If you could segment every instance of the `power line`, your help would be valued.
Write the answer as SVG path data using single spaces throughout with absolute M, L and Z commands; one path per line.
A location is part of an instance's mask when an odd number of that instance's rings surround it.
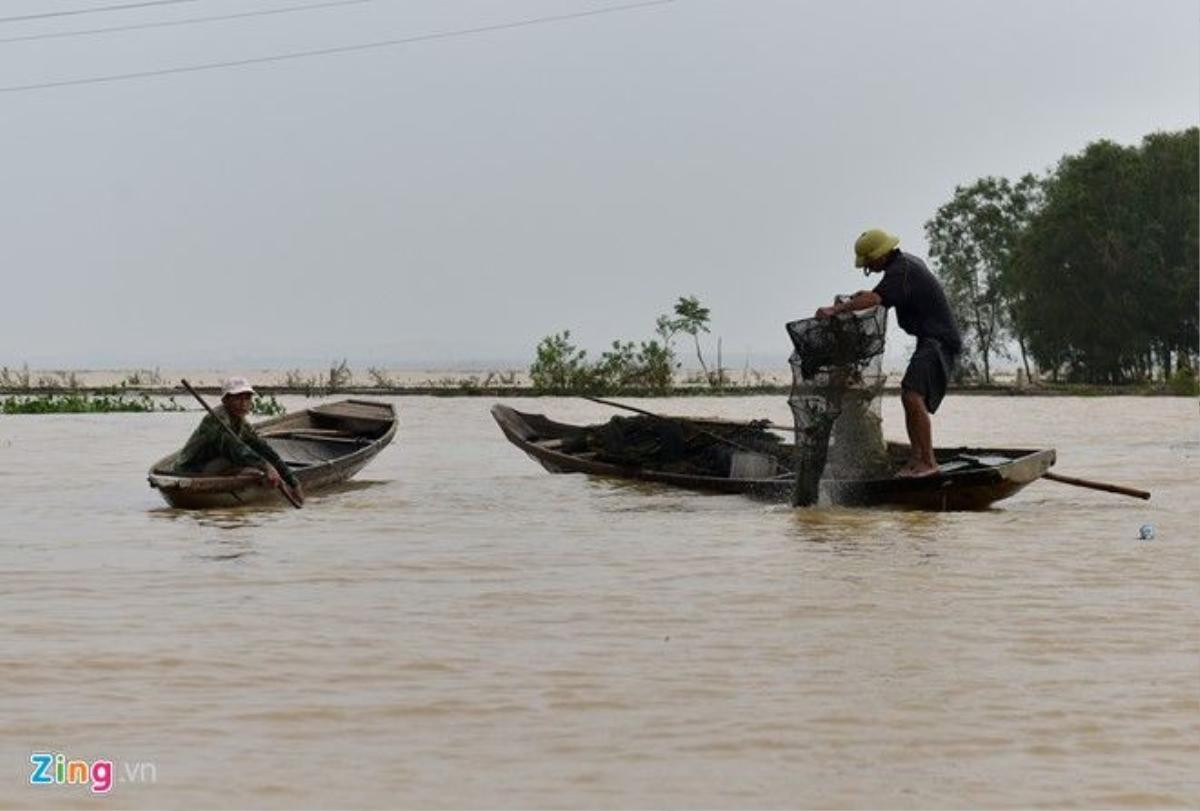
M 142 0 L 144 1 L 96 8 L 71 10 L 4 17 L 0 17 L 0 23 L 25 21 L 39 19 L 79 15 L 154 6 L 193 2 L 198 2 L 202 0 Z
M 270 56 L 111 75 L 80 78 L 32 84 L 0 87 L 0 93 L 7 93 L 120 81 L 292 60 L 320 56 L 336 55 L 448 38 L 478 34 L 558 22 L 669 4 L 676 0 L 647 0 L 639 2 L 580 12 L 542 17 L 476 27 L 431 33 L 396 39 L 280 54 Z
M 331 0 L 327 1 L 273 9 L 173 20 L 71 31 L 36 34 L 5 38 L 0 38 L 0 44 L 15 42 L 59 38 L 177 26 L 192 24 L 289 13 L 372 2 L 377 0 Z

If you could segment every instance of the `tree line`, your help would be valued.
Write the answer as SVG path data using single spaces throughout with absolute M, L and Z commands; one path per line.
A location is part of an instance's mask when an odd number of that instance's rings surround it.
M 1193 381 L 1200 347 L 1200 252 L 1198 248 L 1200 137 L 1195 127 L 1183 131 L 1152 133 L 1132 147 L 1102 140 L 1062 159 L 1041 177 L 1029 173 L 1015 180 L 989 176 L 955 189 L 953 196 L 925 225 L 932 267 L 941 280 L 964 335 L 963 373 L 991 383 L 993 360 L 1017 357 L 1030 380 L 1038 371 L 1056 381 L 1121 384 L 1163 379 Z

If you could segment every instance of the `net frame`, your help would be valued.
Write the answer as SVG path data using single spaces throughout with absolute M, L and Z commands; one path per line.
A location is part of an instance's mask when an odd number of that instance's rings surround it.
M 869 309 L 837 315 L 830 318 L 810 318 L 789 322 L 786 327 L 794 349 L 789 361 L 792 369 L 792 384 L 788 400 L 793 414 L 796 452 L 795 461 L 796 477 L 792 497 L 792 506 L 810 506 L 819 499 L 820 482 L 828 460 L 830 437 L 839 418 L 848 405 L 856 412 L 856 417 L 878 413 L 878 398 L 883 388 L 882 355 L 886 342 L 887 310 L 878 306 Z M 882 448 L 882 434 L 876 417 L 875 431 Z M 872 432 L 868 420 L 859 431 Z

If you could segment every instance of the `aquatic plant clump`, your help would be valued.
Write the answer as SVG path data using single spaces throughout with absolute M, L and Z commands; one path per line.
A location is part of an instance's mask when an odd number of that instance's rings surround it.
M 837 432 L 842 441 L 838 443 L 839 475 L 853 477 L 871 474 L 887 462 L 876 401 L 884 383 L 881 362 L 886 334 L 887 316 L 884 307 L 875 308 L 825 319 L 811 318 L 788 323 L 786 328 L 795 348 L 790 363 L 794 373 L 789 403 L 793 412 L 796 435 L 796 484 L 793 494 L 793 506 L 806 506 L 816 503 L 829 452 L 830 438 L 844 411 L 847 415 L 846 430 Z
M 277 416 L 287 413 L 286 407 L 279 403 L 273 394 L 264 396 L 260 395 L 254 399 L 251 410 L 252 414 L 258 416 Z
M 177 412 L 186 410 L 172 398 L 156 399 L 144 394 L 135 397 L 122 394 L 113 395 L 77 393 L 51 394 L 10 396 L 0 401 L 0 413 L 7 414 L 105 413 Z

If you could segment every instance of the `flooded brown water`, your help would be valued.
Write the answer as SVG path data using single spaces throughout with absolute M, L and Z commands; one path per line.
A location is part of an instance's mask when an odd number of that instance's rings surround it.
M 342 492 L 313 497 L 305 508 L 195 514 L 168 510 L 143 479 L 147 465 L 183 442 L 199 414 L 0 417 L 0 807 L 830 807 L 1175 807 L 1200 805 L 1200 424 L 1194 399 L 952 397 L 934 421 L 938 443 L 1058 447 L 1060 472 L 1129 483 L 1155 492 L 1150 503 L 1040 481 L 988 513 L 956 514 L 772 507 L 734 496 L 701 495 L 547 473 L 503 440 L 482 399 L 401 398 L 399 439 Z M 31 754 L 114 761 L 112 791 L 95 795 L 82 785 L 31 785 Z M 783 398 L 652 400 L 647 407 L 666 412 L 788 419 Z M 578 399 L 509 401 L 571 421 L 605 419 L 612 413 Z M 888 436 L 903 434 L 894 397 L 884 408 Z M 1142 524 L 1155 525 L 1155 540 L 1136 540 Z

